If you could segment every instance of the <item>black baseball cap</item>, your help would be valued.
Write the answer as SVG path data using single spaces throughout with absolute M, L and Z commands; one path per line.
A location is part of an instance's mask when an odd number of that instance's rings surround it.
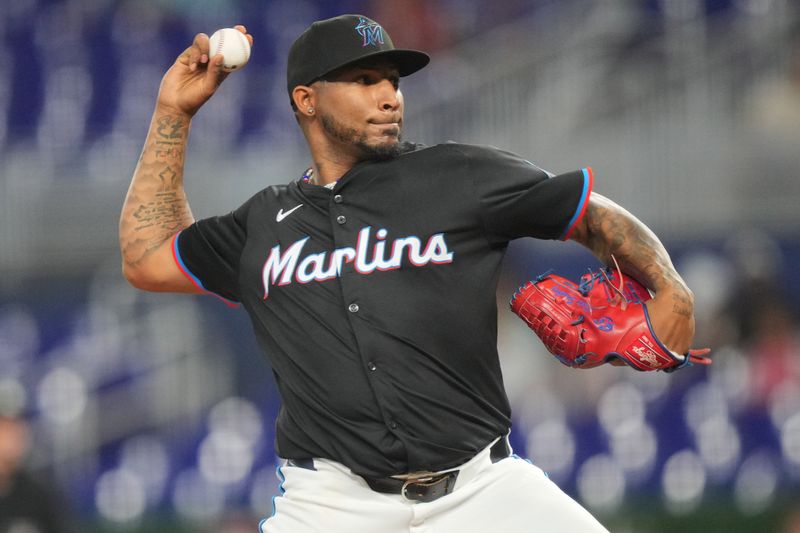
M 389 59 L 398 69 L 400 76 L 406 76 L 419 70 L 428 64 L 430 58 L 426 53 L 415 50 L 395 48 L 390 37 L 379 23 L 362 15 L 348 14 L 315 22 L 296 39 L 289 52 L 287 68 L 287 87 L 290 97 L 294 88 L 299 85 L 308 85 L 327 74 L 337 69 L 368 58 L 380 57 Z

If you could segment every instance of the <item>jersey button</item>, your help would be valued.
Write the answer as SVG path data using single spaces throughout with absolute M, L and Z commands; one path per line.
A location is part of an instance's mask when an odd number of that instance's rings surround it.
M 348 306 L 348 310 L 352 313 L 356 313 L 359 311 L 359 307 L 358 304 L 354 303 L 353 303 Z
M 389 425 L 391 429 L 397 429 L 398 425 L 398 424 L 395 420 L 391 421 Z
M 346 223 L 346 217 L 343 215 L 339 215 L 336 219 L 336 220 L 340 225 Z
M 335 196 L 334 194 L 333 200 L 335 203 L 340 204 L 343 202 L 343 198 L 342 195 L 338 194 L 336 194 Z
M 377 368 L 373 361 L 371 361 L 367 363 L 367 366 L 369 370 L 374 372 Z

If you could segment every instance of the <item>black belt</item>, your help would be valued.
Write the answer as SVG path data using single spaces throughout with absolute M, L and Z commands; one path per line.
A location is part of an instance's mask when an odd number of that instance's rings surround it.
M 403 479 L 392 477 L 375 477 L 361 476 L 372 490 L 382 493 L 403 495 L 406 499 L 423 502 L 431 502 L 453 491 L 460 470 L 453 470 L 446 473 L 425 475 L 408 479 Z M 501 437 L 490 449 L 490 459 L 493 464 L 510 456 L 510 449 L 506 437 Z M 316 470 L 312 459 L 288 459 L 287 465 Z

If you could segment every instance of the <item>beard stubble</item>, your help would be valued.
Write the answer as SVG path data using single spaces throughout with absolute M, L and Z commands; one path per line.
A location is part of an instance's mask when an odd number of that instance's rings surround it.
M 320 119 L 324 131 L 334 139 L 340 142 L 354 146 L 358 149 L 360 160 L 382 160 L 393 159 L 400 155 L 402 150 L 401 135 L 398 134 L 396 143 L 371 145 L 367 143 L 367 134 L 348 127 L 336 120 L 332 115 L 324 114 L 320 114 Z

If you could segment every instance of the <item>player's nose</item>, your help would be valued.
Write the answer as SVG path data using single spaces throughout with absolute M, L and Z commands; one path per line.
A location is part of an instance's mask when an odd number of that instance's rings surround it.
M 383 111 L 393 111 L 399 109 L 401 102 L 401 98 L 398 90 L 391 81 L 384 79 L 378 83 L 376 88 L 378 107 Z

